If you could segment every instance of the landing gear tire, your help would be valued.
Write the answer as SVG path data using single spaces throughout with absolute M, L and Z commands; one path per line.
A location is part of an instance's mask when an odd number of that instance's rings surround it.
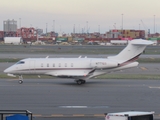
M 18 83 L 21 84 L 23 83 L 23 80 L 19 80 Z
M 84 80 L 78 80 L 76 81 L 78 85 L 85 84 L 86 81 Z
M 79 79 L 77 82 L 78 85 L 81 85 L 82 83 L 81 79 L 80 81 Z

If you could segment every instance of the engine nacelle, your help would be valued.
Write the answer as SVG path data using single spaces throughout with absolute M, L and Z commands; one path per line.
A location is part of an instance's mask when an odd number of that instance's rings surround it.
M 91 62 L 91 67 L 100 69 L 109 68 L 117 67 L 118 65 L 118 63 L 117 62 L 105 59 L 104 60 L 102 59 L 93 59 Z

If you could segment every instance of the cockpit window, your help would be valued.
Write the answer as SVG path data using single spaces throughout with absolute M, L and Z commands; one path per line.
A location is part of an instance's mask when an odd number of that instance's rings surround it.
M 26 62 L 22 61 L 20 61 L 15 64 L 24 64 Z

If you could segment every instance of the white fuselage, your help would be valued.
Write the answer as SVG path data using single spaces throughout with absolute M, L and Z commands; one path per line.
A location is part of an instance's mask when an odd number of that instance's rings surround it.
M 104 74 L 111 71 L 123 69 L 137 66 L 138 64 L 139 63 L 135 62 L 131 64 L 123 66 L 119 66 L 117 62 L 110 60 L 106 59 L 92 58 L 27 58 L 29 59 L 24 59 L 20 61 L 8 68 L 3 72 L 16 75 L 32 74 L 36 75 L 48 75 L 60 77 L 64 77 L 68 78 L 69 77 L 73 78 L 77 77 L 81 78 L 85 77 L 86 79 L 89 78 L 102 74 Z M 93 70 L 95 71 L 91 74 L 89 73 L 93 71 Z

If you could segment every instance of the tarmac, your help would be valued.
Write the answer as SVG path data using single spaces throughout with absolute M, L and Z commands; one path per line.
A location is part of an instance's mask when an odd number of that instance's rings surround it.
M 104 119 L 104 113 L 115 112 L 119 112 L 132 110 L 145 111 L 155 111 L 155 117 L 159 119 L 160 111 L 159 107 L 160 103 L 159 98 L 160 94 L 159 90 L 160 90 L 160 80 L 118 80 L 112 79 L 108 80 L 104 79 L 94 79 L 88 80 L 86 84 L 80 86 L 75 83 L 69 79 L 24 79 L 24 84 L 18 84 L 17 79 L 1 79 L 0 86 L 0 105 L 2 110 L 11 110 L 15 109 L 20 110 L 28 110 L 32 112 L 35 119 L 42 118 L 52 118 L 56 119 L 65 118 L 70 118 L 78 120 L 80 118 L 91 118 Z
M 143 80 L 123 79 L 91 79 L 87 81 L 85 85 L 78 85 L 71 79 L 61 79 L 57 78 L 49 79 L 44 79 L 36 77 L 38 79 L 28 79 L 24 78 L 24 84 L 18 84 L 18 78 L 0 79 L 0 106 L 1 110 L 28 110 L 32 112 L 34 120 L 81 120 L 85 119 L 90 120 L 104 120 L 104 113 L 114 112 L 118 112 L 134 110 L 143 111 L 155 111 L 155 119 L 158 120 L 160 119 L 160 102 L 159 98 L 160 94 L 160 81 L 152 79 Z M 145 74 L 159 74 L 160 67 L 158 62 L 153 64 L 146 63 L 140 63 L 138 67 L 117 72 L 111 73 L 122 74 Z M 39 57 L 45 57 L 49 55 L 51 57 L 79 57 L 80 54 L 74 54 L 70 55 L 62 54 L 49 54 L 45 53 L 41 54 L 14 53 L 1 53 L 0 58 L 16 58 Z M 15 63 L 6 63 L 0 63 L 0 74 L 3 74 L 3 70 Z M 160 58 L 160 55 L 142 55 L 139 57 L 146 58 Z M 87 55 L 89 57 L 108 57 L 104 54 L 99 54 L 97 55 Z M 86 55 L 82 55 L 84 58 Z

